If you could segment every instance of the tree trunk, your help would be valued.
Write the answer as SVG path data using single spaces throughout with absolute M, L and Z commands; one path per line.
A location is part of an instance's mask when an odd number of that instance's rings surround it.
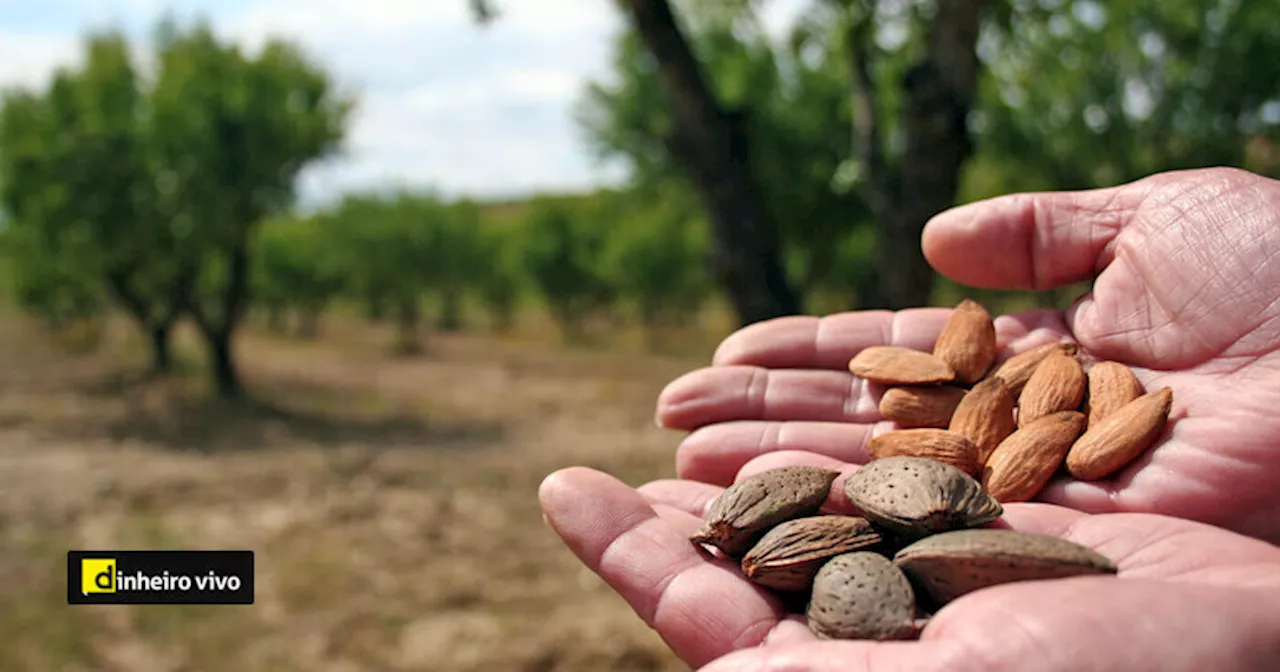
M 461 330 L 462 326 L 462 309 L 461 292 L 454 288 L 448 288 L 441 295 L 441 311 L 438 322 L 438 326 L 442 331 L 453 332 Z
M 401 354 L 415 354 L 422 351 L 422 346 L 419 331 L 421 312 L 418 297 L 399 300 L 397 308 L 397 335 L 394 350 Z
M 621 0 L 642 40 L 655 58 L 672 100 L 677 129 L 669 141 L 670 150 L 691 176 L 712 227 L 712 270 L 719 283 L 725 288 L 742 325 L 798 312 L 798 300 L 784 273 L 780 259 L 777 227 L 762 200 L 750 159 L 750 141 L 746 114 L 722 109 L 710 91 L 667 0 Z
M 169 323 L 150 327 L 149 331 L 152 359 L 152 372 L 161 375 L 167 374 L 171 371 L 172 363 L 170 339 L 173 323 Z
M 244 389 L 234 362 L 232 350 L 232 335 L 230 330 L 215 330 L 204 332 L 215 392 L 221 399 L 238 399 L 243 397 Z
M 933 216 L 954 205 L 961 168 L 973 150 L 967 128 L 967 116 L 971 108 L 979 66 L 976 46 L 984 0 L 952 0 L 939 4 L 929 29 L 926 57 L 904 74 L 902 127 L 905 147 L 901 159 L 891 169 L 883 158 L 881 128 L 876 119 L 874 92 L 869 61 L 870 19 L 850 27 L 849 47 L 854 69 L 855 138 L 869 179 L 866 196 L 879 225 L 874 264 L 878 279 L 871 291 L 860 297 L 863 307 L 900 309 L 929 303 L 935 274 L 924 257 L 919 241 L 925 224 Z

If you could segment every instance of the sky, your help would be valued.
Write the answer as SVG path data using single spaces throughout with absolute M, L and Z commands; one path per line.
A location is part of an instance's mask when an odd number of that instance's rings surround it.
M 117 27 L 144 41 L 158 16 L 168 10 L 180 19 L 207 17 L 219 35 L 252 49 L 270 35 L 296 40 L 335 76 L 340 86 L 360 97 L 342 154 L 307 170 L 299 183 L 303 203 L 321 205 L 348 191 L 372 188 L 435 188 L 448 195 L 487 198 L 516 197 L 537 191 L 583 190 L 623 178 L 621 165 L 598 163 L 573 119 L 574 107 L 588 81 L 606 77 L 612 38 L 624 24 L 613 0 L 499 0 L 500 20 L 484 29 L 473 24 L 463 0 L 0 0 L 0 87 L 43 85 L 56 67 L 77 63 L 80 37 L 89 29 Z M 764 18 L 769 27 L 783 26 L 798 1 L 778 0 Z

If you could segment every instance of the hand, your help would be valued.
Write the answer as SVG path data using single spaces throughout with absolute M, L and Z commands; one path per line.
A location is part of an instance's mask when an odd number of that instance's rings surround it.
M 923 237 L 924 254 L 941 274 L 975 287 L 1043 290 L 1096 277 L 1093 290 L 1064 312 L 1041 310 L 996 318 L 1003 357 L 1049 341 L 1076 341 L 1083 356 L 1128 364 L 1147 388 L 1173 387 L 1170 429 L 1155 449 L 1111 478 L 1095 483 L 1063 479 L 1050 484 L 1038 499 L 1093 513 L 1144 511 L 1203 521 L 1280 543 L 1280 241 L 1280 183 L 1231 168 L 1164 173 L 1119 187 L 1087 191 L 1014 195 L 963 206 L 941 214 L 928 224 Z M 752 325 L 726 338 L 710 366 L 671 382 L 658 401 L 657 421 L 661 426 L 692 431 L 677 451 L 679 476 L 724 486 L 755 455 L 782 450 L 810 451 L 855 464 L 867 461 L 866 442 L 873 432 L 890 427 L 877 412 L 881 388 L 853 378 L 845 367 L 852 356 L 867 346 L 893 344 L 929 351 L 950 310 L 918 309 L 897 312 L 869 311 L 817 317 L 788 317 Z
M 819 641 L 810 634 L 801 617 L 784 615 L 776 597 L 748 582 L 732 563 L 716 560 L 687 541 L 720 488 L 690 481 L 659 481 L 635 490 L 603 473 L 574 467 L 549 476 L 539 492 L 546 519 L 578 557 L 618 592 L 685 662 L 706 672 L 851 672 L 859 670 L 975 671 L 1032 669 L 1044 672 L 1087 670 L 1275 670 L 1280 659 L 1280 549 L 1260 541 L 1193 522 L 1146 514 L 1089 515 L 1046 504 L 1009 504 L 1001 521 L 1014 529 L 1053 534 L 1093 548 L 1118 564 L 1119 575 L 1008 584 L 970 593 L 940 610 L 923 630 L 920 642 Z M 813 454 L 779 453 L 757 459 L 743 469 L 745 475 L 785 463 L 835 464 L 834 460 Z M 829 506 L 836 511 L 849 509 L 838 480 Z

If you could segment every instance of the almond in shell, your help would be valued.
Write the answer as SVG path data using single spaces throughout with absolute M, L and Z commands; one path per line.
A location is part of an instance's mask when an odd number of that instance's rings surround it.
M 967 392 L 962 388 L 948 385 L 937 386 L 905 386 L 889 388 L 882 396 L 879 407 L 882 416 L 903 428 L 927 428 L 946 429 L 950 424 L 954 411 Z
M 1166 426 L 1172 403 L 1172 390 L 1168 386 L 1135 399 L 1086 430 L 1071 448 L 1066 458 L 1066 467 L 1075 478 L 1088 481 L 1101 479 L 1114 473 L 1130 463 L 1148 449 L 1162 434 Z
M 967 437 L 977 448 L 977 463 L 980 468 L 1000 443 L 1018 428 L 1014 413 L 1016 398 L 1000 378 L 989 378 L 974 386 L 958 404 L 949 426 L 950 431 Z
M 845 554 L 833 558 L 820 569 L 813 582 L 812 596 L 806 611 L 808 625 L 812 633 L 820 639 L 880 640 L 902 640 L 914 638 L 918 633 L 915 594 L 906 576 L 887 558 L 876 553 L 863 551 Z
M 975 478 L 946 463 L 919 457 L 896 456 L 873 460 L 856 471 L 845 480 L 844 489 L 851 503 L 868 519 L 904 539 L 913 539 L 944 531 L 980 526 L 992 522 L 1004 513 L 1001 505 L 984 490 Z
M 806 466 L 776 468 L 755 474 L 727 488 L 712 504 L 703 525 L 691 538 L 694 543 L 714 546 L 730 557 L 738 558 L 748 550 L 772 527 L 787 520 L 817 514 L 828 495 L 838 472 L 818 467 Z
M 848 368 L 854 375 L 869 381 L 891 385 L 929 385 L 950 382 L 956 378 L 956 372 L 946 362 L 928 353 L 897 346 L 873 346 L 864 349 L 849 361 Z
M 989 494 L 1001 503 L 1030 501 L 1041 491 L 1062 465 L 1068 452 L 1084 430 L 1085 418 L 1081 412 L 1065 411 L 1043 417 L 1019 429 L 1003 441 L 991 455 L 983 470 L 981 482 Z
M 986 309 L 972 299 L 965 299 L 957 305 L 935 342 L 933 354 L 948 364 L 956 373 L 956 381 L 965 385 L 973 384 L 982 378 L 994 362 L 996 355 L 996 333 L 992 317 Z
M 742 559 L 741 566 L 747 578 L 760 585 L 780 591 L 804 591 L 810 589 L 815 575 L 826 562 L 837 555 L 865 549 L 874 549 L 882 543 L 882 537 L 865 518 L 839 515 L 822 515 L 789 520 L 771 529 Z
M 1042 361 L 1024 387 L 1018 399 L 1018 426 L 1021 427 L 1052 413 L 1078 409 L 1083 399 L 1087 383 L 1086 376 L 1080 364 L 1074 357 L 1062 354 L 1051 354 Z
M 1088 427 L 1093 427 L 1100 421 L 1143 394 L 1144 390 L 1140 382 L 1129 367 L 1118 362 L 1105 361 L 1094 364 L 1087 372 L 1087 388 L 1084 407 L 1087 418 Z
M 1059 579 L 1079 576 L 1116 574 L 1117 568 L 1111 560 L 1087 547 L 1054 536 L 1001 529 L 981 529 L 946 532 L 920 540 L 898 551 L 893 561 L 909 578 L 916 589 L 939 607 L 970 592 L 993 586 L 1020 581 Z
M 988 377 L 997 377 L 1004 381 L 1006 385 L 1015 397 L 1019 395 L 1040 363 L 1047 357 L 1054 354 L 1062 354 L 1073 357 L 1077 352 L 1077 346 L 1072 343 L 1048 343 L 1014 355 L 1002 363 Z
M 869 441 L 868 450 L 873 461 L 893 456 L 911 456 L 925 458 L 945 463 L 955 467 L 968 474 L 976 476 L 980 465 L 978 461 L 978 449 L 969 439 L 960 434 L 941 429 L 917 428 L 890 431 L 876 436 Z

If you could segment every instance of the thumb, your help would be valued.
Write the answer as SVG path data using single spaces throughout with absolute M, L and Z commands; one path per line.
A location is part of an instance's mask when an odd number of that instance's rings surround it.
M 820 641 L 774 647 L 746 649 L 729 654 L 701 668 L 697 672 L 894 672 L 905 670 L 920 672 L 955 670 L 953 666 L 959 658 L 958 649 L 942 642 L 883 642 L 844 640 L 840 641 Z
M 1129 223 L 1148 190 L 1142 181 L 1114 187 L 1082 191 L 1044 192 L 1008 195 L 964 205 L 939 213 L 926 224 L 921 240 L 925 258 L 939 273 L 959 283 L 980 288 L 1043 290 L 1090 279 L 1110 262 L 1112 244 L 1120 230 Z

